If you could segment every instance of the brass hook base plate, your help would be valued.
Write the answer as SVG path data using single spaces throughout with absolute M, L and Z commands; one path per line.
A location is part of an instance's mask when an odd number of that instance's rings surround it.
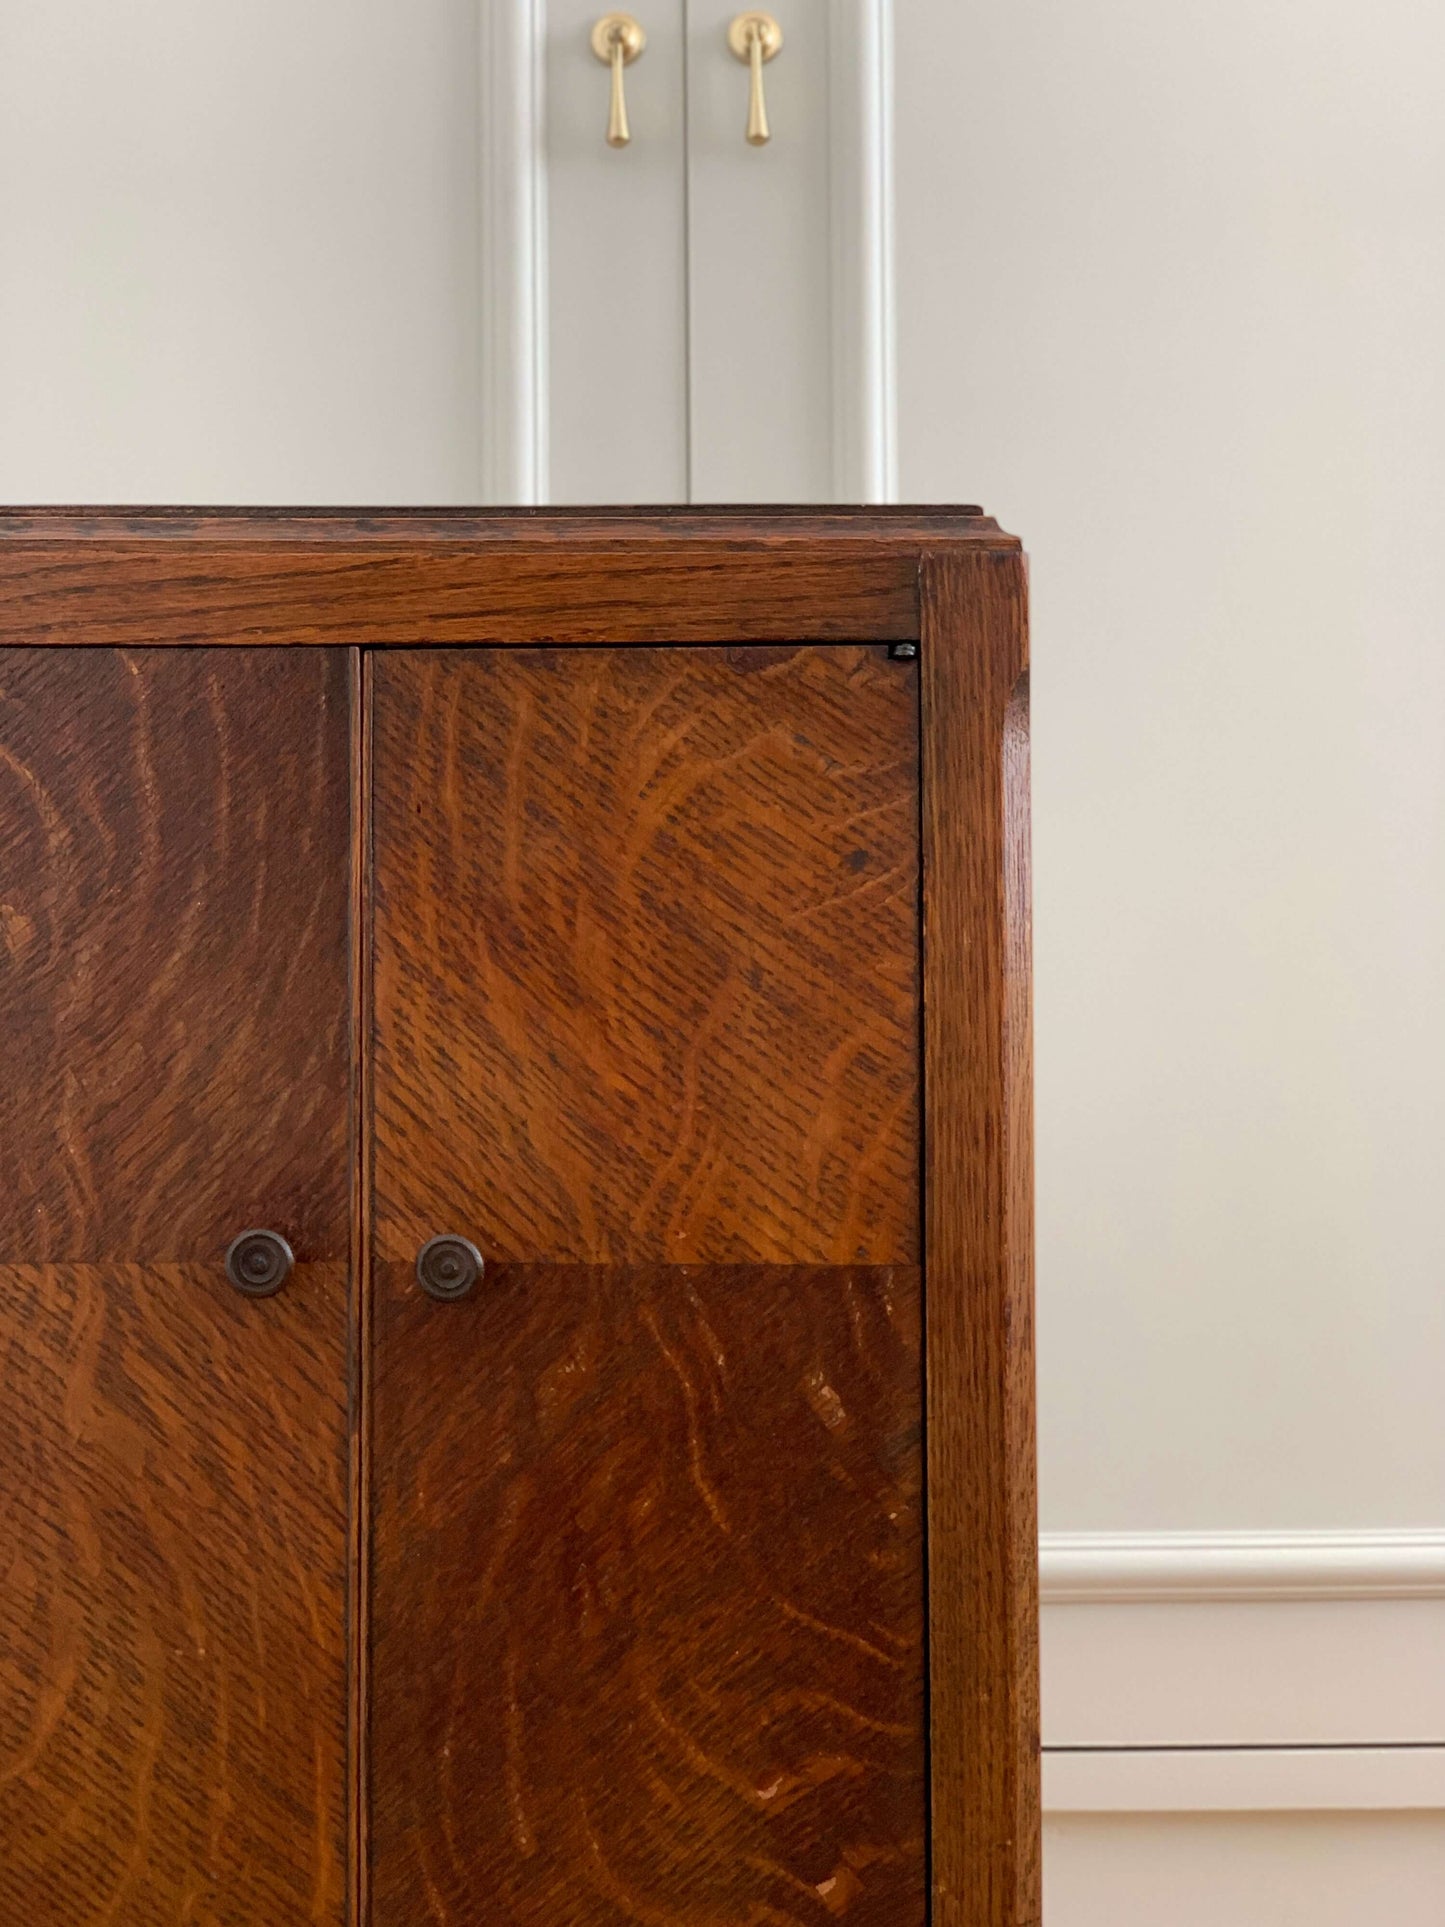
M 605 64 L 610 64 L 614 48 L 620 45 L 625 65 L 630 65 L 641 55 L 646 45 L 645 31 L 635 18 L 625 13 L 613 13 L 602 16 L 596 23 L 591 33 L 591 48 L 597 59 Z
M 752 42 L 755 36 L 760 43 L 763 62 L 769 62 L 780 52 L 783 44 L 783 33 L 778 21 L 767 12 L 753 11 L 740 14 L 730 23 L 728 30 L 728 44 L 735 57 L 745 63 L 750 60 Z

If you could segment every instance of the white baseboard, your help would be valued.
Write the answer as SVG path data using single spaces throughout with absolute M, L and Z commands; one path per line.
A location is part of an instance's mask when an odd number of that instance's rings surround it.
M 1066 1533 L 1044 1534 L 1040 1546 L 1041 1599 L 1049 1604 L 1221 1600 L 1311 1600 L 1445 1598 L 1445 1529 L 1379 1531 Z

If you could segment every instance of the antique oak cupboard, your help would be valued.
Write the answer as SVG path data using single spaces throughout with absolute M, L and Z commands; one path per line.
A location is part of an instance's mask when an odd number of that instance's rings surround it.
M 680 1923 L 680 1927 L 1019 1927 L 1038 1918 L 1025 577 L 1018 544 L 976 511 L 390 513 L 0 512 L 0 1148 L 0 1920 L 6 1927 Z

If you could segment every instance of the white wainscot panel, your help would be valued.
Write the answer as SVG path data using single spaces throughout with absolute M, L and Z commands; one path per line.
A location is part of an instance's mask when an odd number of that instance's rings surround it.
M 1437 1814 L 1236 1814 L 1050 1817 L 1045 1824 L 1044 1902 L 1047 1927 L 1438 1927 L 1445 1909 L 1445 1816 Z
M 1445 1746 L 1406 1745 L 1367 1747 L 1340 1746 L 1049 1751 L 1043 1759 L 1043 1800 L 1047 1814 L 1243 1813 L 1301 1813 L 1430 1812 L 1445 1815 Z
M 1445 1745 L 1445 1533 L 1415 1533 L 1183 1534 L 1046 1536 L 1041 1549 L 1043 1733 L 1046 1748 Z

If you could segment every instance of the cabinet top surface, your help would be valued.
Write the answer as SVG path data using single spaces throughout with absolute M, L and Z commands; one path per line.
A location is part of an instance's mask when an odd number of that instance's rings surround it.
M 119 542 L 180 540 L 277 544 L 335 543 L 395 546 L 455 544 L 508 550 L 676 541 L 770 546 L 846 541 L 896 548 L 955 544 L 1015 549 L 1020 545 L 977 506 L 743 506 L 451 509 L 122 506 L 0 506 L 0 542 Z

